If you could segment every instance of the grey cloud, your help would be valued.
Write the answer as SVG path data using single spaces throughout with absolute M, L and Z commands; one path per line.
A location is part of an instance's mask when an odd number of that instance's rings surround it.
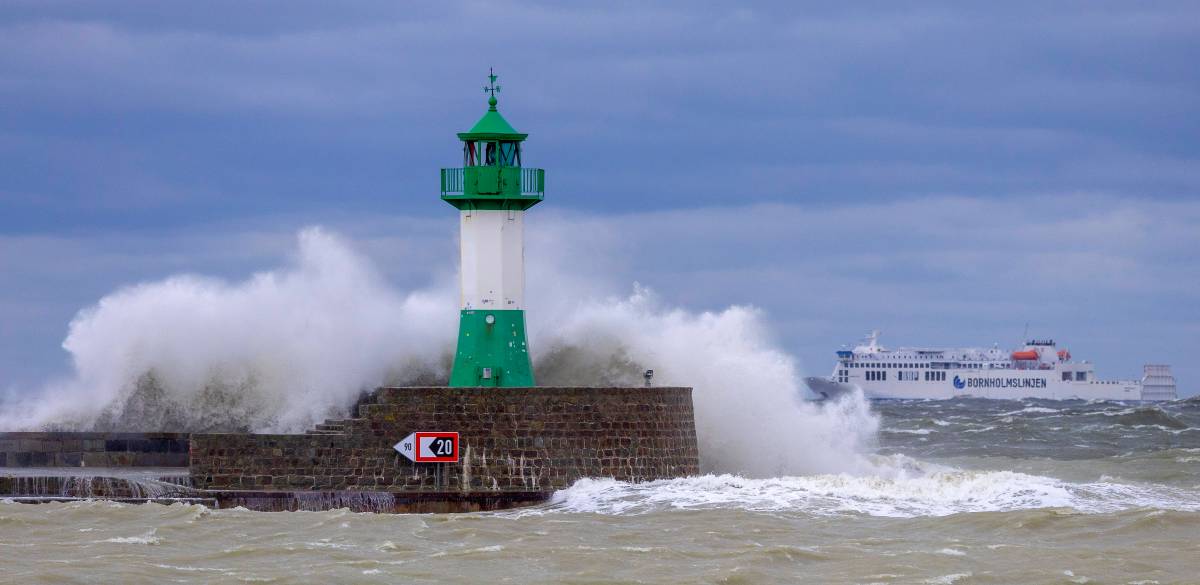
M 156 188 L 183 200 L 164 222 L 214 218 L 195 209 L 216 198 L 240 215 L 289 202 L 316 212 L 335 196 L 378 207 L 387 184 L 415 187 L 439 160 L 454 161 L 453 133 L 471 122 L 483 99 L 477 83 L 485 66 L 497 65 L 502 75 L 502 107 L 518 127 L 531 132 L 530 159 L 555 170 L 554 184 L 567 204 L 597 210 L 620 210 L 634 198 L 656 208 L 738 201 L 821 201 L 959 192 L 982 195 L 1044 190 L 1093 190 L 1176 198 L 1195 196 L 1198 107 L 1196 9 L 1186 3 L 1145 6 L 1088 3 L 1054 11 L 1033 3 L 993 7 L 943 3 L 909 6 L 880 3 L 833 8 L 817 4 L 621 3 L 564 6 L 552 3 L 407 4 L 365 3 L 336 10 L 322 3 L 206 3 L 204 8 L 136 2 L 17 3 L 0 17 L 0 98 L 13 109 L 0 126 L 22 136 L 73 133 L 105 150 L 128 152 L 145 170 L 127 177 L 84 168 L 79 181 L 62 186 L 29 173 L 0 187 L 38 200 L 50 192 L 81 202 L 89 192 L 139 208 Z M 40 155 L 57 167 L 81 164 L 49 150 Z M 338 188 L 348 176 L 360 184 Z

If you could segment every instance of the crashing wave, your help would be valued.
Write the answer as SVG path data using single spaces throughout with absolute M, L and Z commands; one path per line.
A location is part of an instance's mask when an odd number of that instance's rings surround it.
M 389 285 L 371 263 L 343 240 L 317 227 L 301 231 L 295 258 L 284 266 L 235 282 L 185 274 L 119 289 L 77 315 L 62 346 L 72 355 L 73 376 L 47 385 L 40 393 L 0 407 L 0 428 L 286 432 L 302 432 L 327 418 L 344 417 L 364 392 L 381 385 L 440 385 L 446 382 L 452 356 L 457 314 L 452 286 L 400 292 Z M 789 473 L 870 472 L 872 465 L 863 455 L 873 442 L 879 422 L 860 395 L 818 406 L 801 402 L 800 374 L 792 357 L 777 348 L 760 310 L 738 305 L 714 312 L 697 312 L 666 306 L 647 290 L 637 286 L 629 296 L 608 298 L 575 297 L 555 290 L 550 304 L 529 314 L 535 373 L 541 385 L 641 385 L 641 371 L 653 367 L 658 384 L 692 386 L 703 469 L 764 477 Z M 555 283 L 581 280 L 577 274 L 552 274 L 539 280 Z

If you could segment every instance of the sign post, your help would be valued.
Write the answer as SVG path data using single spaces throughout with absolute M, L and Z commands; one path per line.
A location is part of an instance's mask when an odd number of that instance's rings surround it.
M 459 461 L 459 432 L 414 432 L 409 435 L 393 446 L 395 450 L 412 461 L 418 463 L 455 463 Z

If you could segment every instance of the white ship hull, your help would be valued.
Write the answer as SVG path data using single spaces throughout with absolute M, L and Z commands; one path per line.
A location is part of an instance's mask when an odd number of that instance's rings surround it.
M 995 399 L 1021 399 L 1025 398 L 1136 401 L 1174 400 L 1176 396 L 1175 383 L 1168 366 L 1147 364 L 1142 380 L 1107 381 L 1096 379 L 1093 363 L 1073 362 L 1069 351 L 1057 349 L 1053 341 L 1030 341 L 1021 349 L 1010 353 L 994 348 L 904 348 L 890 350 L 877 345 L 877 333 L 873 333 L 865 344 L 838 352 L 838 362 L 831 377 L 805 379 L 808 387 L 819 398 L 830 398 L 859 389 L 870 399 L 948 399 L 962 396 Z
M 1058 400 L 1069 399 L 1135 401 L 1143 400 L 1141 384 L 1136 382 L 1099 382 L 1089 383 L 1057 382 L 1044 375 L 1013 375 L 1012 371 L 1000 375 L 960 375 L 959 380 L 967 385 L 962 388 L 956 386 L 953 378 L 944 382 L 927 383 L 923 382 L 882 382 L 840 383 L 827 378 L 807 378 L 806 382 L 810 390 L 819 397 L 832 398 L 859 388 L 868 399 L 949 399 L 959 397 L 970 397 L 1000 399 L 1040 398 Z

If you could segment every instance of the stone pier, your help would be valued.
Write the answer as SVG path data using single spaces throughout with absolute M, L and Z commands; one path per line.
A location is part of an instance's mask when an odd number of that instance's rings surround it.
M 0 467 L 88 467 L 99 468 L 122 467 L 186 467 L 188 463 L 189 435 L 185 433 L 64 432 L 0 432 Z
M 566 487 L 583 477 L 610 477 L 633 482 L 697 475 L 699 465 L 690 388 L 673 387 L 633 388 L 475 388 L 417 387 L 380 389 L 358 408 L 357 418 L 329 421 L 305 435 L 193 434 L 190 465 L 194 485 L 205 489 L 272 491 L 379 491 L 408 494 L 440 493 L 459 498 L 465 494 L 484 496 L 548 493 Z M 454 431 L 460 433 L 460 463 L 414 463 L 397 453 L 392 446 L 414 431 Z
M 172 497 L 202 498 L 220 507 L 236 505 L 258 510 L 314 510 L 347 507 L 357 511 L 434 512 L 487 510 L 540 503 L 582 477 L 600 477 L 641 482 L 699 474 L 699 460 L 690 387 L 639 387 L 617 388 L 567 387 L 489 388 L 412 387 L 380 388 L 357 406 L 354 418 L 326 421 L 304 434 L 30 433 L 0 433 L 0 466 L 75 467 L 104 462 L 107 467 L 136 466 L 175 467 L 190 478 L 186 493 L 172 493 Z M 458 432 L 461 458 L 456 463 L 414 463 L 394 450 L 393 445 L 416 431 Z M 32 485 L 29 479 L 11 485 Z M 53 476 L 52 468 L 40 472 Z

